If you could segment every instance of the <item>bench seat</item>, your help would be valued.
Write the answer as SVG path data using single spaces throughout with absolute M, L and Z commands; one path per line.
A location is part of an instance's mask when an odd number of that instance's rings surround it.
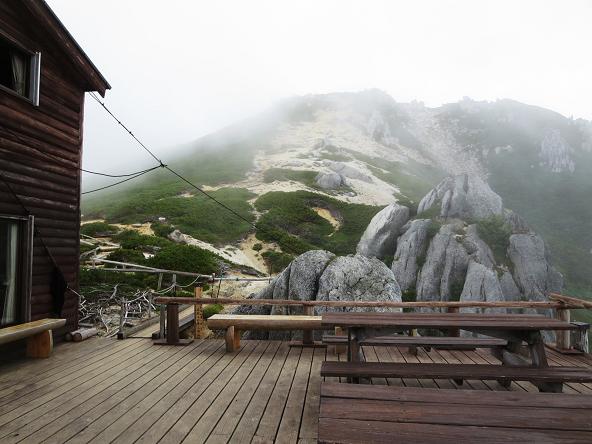
M 471 390 L 460 390 L 349 384 L 323 382 L 321 388 L 318 439 L 321 443 L 413 442 L 432 443 L 465 442 L 592 442 L 592 424 L 589 413 L 592 406 L 592 395 L 583 395 Z
M 39 320 L 7 327 L 0 329 L 0 345 L 9 343 L 28 338 L 27 345 L 27 356 L 35 358 L 46 358 L 50 356 L 53 349 L 53 345 L 52 330 L 63 327 L 66 323 L 66 319 L 42 319 Z
M 485 348 L 504 347 L 508 344 L 506 340 L 494 338 L 474 338 L 452 337 L 412 336 L 401 335 L 395 336 L 392 335 L 369 338 L 360 341 L 360 345 L 365 346 L 405 346 L 409 347 L 411 352 L 416 354 L 417 347 L 422 347 L 428 350 L 432 348 L 462 350 L 473 350 L 477 348 Z M 330 345 L 347 345 L 348 340 L 348 336 L 328 335 L 323 335 L 323 343 Z
M 327 361 L 322 363 L 321 372 L 322 377 L 375 378 L 406 378 L 429 379 L 450 379 L 460 383 L 467 379 L 484 380 L 529 381 L 538 385 L 541 390 L 548 391 L 561 391 L 563 382 L 570 382 L 585 383 L 592 382 L 592 370 L 580 367 L 519 367 L 499 365 L 471 364 L 442 364 L 408 363 L 358 362 L 339 362 Z
M 226 333 L 225 338 L 227 351 L 236 351 L 240 346 L 240 337 L 241 331 L 252 330 L 302 330 L 306 331 L 327 329 L 321 326 L 321 316 L 293 315 L 245 315 L 223 314 L 216 314 L 207 319 L 207 326 L 211 329 L 226 329 Z

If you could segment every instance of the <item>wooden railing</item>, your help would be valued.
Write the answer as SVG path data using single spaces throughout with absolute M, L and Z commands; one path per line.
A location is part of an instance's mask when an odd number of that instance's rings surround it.
M 550 301 L 501 301 L 497 302 L 475 301 L 422 301 L 406 302 L 384 301 L 308 301 L 277 299 L 244 299 L 222 298 L 202 298 L 202 289 L 198 286 L 195 290 L 195 298 L 185 297 L 158 297 L 153 300 L 157 304 L 167 305 L 167 310 L 176 311 L 172 307 L 180 304 L 195 305 L 195 338 L 203 337 L 205 330 L 205 322 L 203 316 L 203 305 L 213 304 L 243 306 L 291 306 L 302 307 L 304 315 L 314 315 L 314 307 L 355 308 L 445 308 L 449 312 L 457 312 L 462 308 L 502 308 L 555 310 L 555 316 L 559 319 L 571 323 L 570 309 L 592 309 L 592 302 L 568 296 L 552 293 L 549 297 Z M 571 340 L 570 331 L 557 331 L 557 337 L 556 348 L 566 351 L 574 346 L 581 350 L 588 350 L 588 336 L 589 324 L 572 322 L 580 327 L 573 345 Z M 179 333 L 174 327 L 170 330 L 174 335 Z M 173 343 L 177 338 L 167 338 Z M 161 315 L 164 321 L 164 310 L 161 310 Z M 174 314 L 167 319 L 174 319 Z

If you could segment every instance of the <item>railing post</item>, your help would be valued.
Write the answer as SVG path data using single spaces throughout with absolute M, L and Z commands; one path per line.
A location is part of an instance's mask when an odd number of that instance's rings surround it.
M 124 327 L 126 318 L 127 316 L 127 303 L 125 298 L 122 298 L 120 305 L 119 331 L 117 334 L 117 338 L 120 339 L 125 339 Z
M 164 304 L 160 304 L 160 324 L 159 335 L 159 339 L 164 339 L 166 335 L 166 328 L 165 324 L 166 320 L 166 305 Z
M 303 330 L 303 334 L 302 339 L 303 344 L 309 345 L 314 343 L 313 332 L 312 330 Z M 314 316 L 314 307 L 309 305 L 304 305 L 303 309 L 304 315 L 309 316 Z
M 574 335 L 573 348 L 587 354 L 590 352 L 589 345 L 589 336 L 590 324 L 582 322 L 571 322 L 579 328 L 573 332 Z
M 194 337 L 197 339 L 201 339 L 205 337 L 205 324 L 203 314 L 203 304 L 194 304 L 194 324 L 195 328 L 194 333 Z M 202 287 L 196 287 L 194 291 L 195 297 L 197 299 L 202 299 L 202 291 L 203 291 Z
M 178 312 L 179 307 L 178 304 L 170 303 L 172 304 L 167 304 L 167 333 L 166 340 L 167 344 L 171 345 L 175 345 L 179 344 L 179 310 Z
M 162 286 L 163 274 L 161 273 L 159 273 L 157 289 L 157 291 L 160 291 Z
M 560 330 L 556 332 L 557 341 L 556 346 L 559 350 L 570 350 L 570 336 L 571 334 L 569 330 Z M 558 308 L 556 311 L 556 317 L 560 320 L 569 323 L 570 321 L 570 310 L 566 308 Z

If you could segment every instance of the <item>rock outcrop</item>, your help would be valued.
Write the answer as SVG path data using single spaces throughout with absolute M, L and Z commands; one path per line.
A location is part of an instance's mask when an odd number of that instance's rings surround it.
M 548 251 L 542 238 L 534 233 L 519 215 L 502 207 L 501 199 L 480 179 L 466 174 L 445 179 L 421 200 L 419 211 L 421 219 L 412 220 L 401 227 L 391 268 L 403 292 L 419 301 L 442 300 L 488 301 L 547 300 L 549 292 L 560 292 L 562 285 L 562 276 L 550 264 Z M 438 211 L 435 215 L 427 210 L 438 205 Z M 487 245 L 486 238 L 495 245 Z M 487 223 L 480 224 L 482 219 L 487 219 Z M 480 236 L 480 229 L 484 232 L 485 237 Z M 517 311 L 502 309 L 496 311 Z M 439 231 L 434 232 L 441 223 Z M 427 219 L 428 213 L 433 218 Z
M 250 297 L 260 299 L 320 300 L 329 301 L 347 300 L 352 301 L 401 301 L 401 291 L 391 270 L 382 262 L 377 259 L 356 255 L 337 257 L 332 253 L 321 250 L 311 250 L 297 257 L 266 287 L 259 293 Z M 241 306 L 234 313 L 249 314 L 301 314 L 302 310 L 298 307 L 268 306 Z M 248 334 L 249 338 L 268 339 L 286 339 L 290 337 L 290 332 L 265 332 L 253 331 Z M 328 311 L 361 311 L 354 308 L 320 308 L 316 310 L 316 314 Z
M 448 224 L 441 227 L 440 231 L 436 234 L 430 243 L 427 253 L 425 263 L 418 274 L 417 285 L 417 301 L 441 300 L 449 300 L 460 291 L 464 282 L 469 259 L 468 254 L 456 237 L 457 224 Z
M 475 301 L 498 302 L 505 300 L 499 280 L 495 271 L 488 267 L 471 260 L 468 266 L 467 272 L 462 292 L 460 296 L 460 301 Z M 467 312 L 505 312 L 505 308 L 490 308 L 483 310 L 476 308 L 464 308 L 460 311 Z
M 365 174 L 356 168 L 343 162 L 327 160 L 323 163 L 333 171 L 339 174 L 343 177 L 358 180 L 365 182 L 372 183 L 372 178 L 366 174 Z
M 548 264 L 546 248 L 544 242 L 541 237 L 535 234 L 513 234 L 510 238 L 510 244 L 508 250 L 508 254 L 513 264 L 514 278 L 517 285 L 523 295 L 527 298 L 533 300 L 546 300 L 546 295 L 550 292 L 560 292 L 563 284 L 563 279 L 560 273 Z
M 315 183 L 321 188 L 327 190 L 334 190 L 339 188 L 345 185 L 345 181 L 343 177 L 339 174 L 335 172 L 330 172 L 326 173 L 322 172 L 317 175 L 315 179 Z
M 446 218 L 455 217 L 463 219 L 476 219 L 485 218 L 494 215 L 502 215 L 502 198 L 492 191 L 490 187 L 477 175 L 467 173 L 460 175 L 446 178 L 442 181 L 421 200 L 417 210 L 420 215 L 435 206 L 439 206 L 439 216 Z
M 428 219 L 417 219 L 409 222 L 401 229 L 403 233 L 397 241 L 396 250 L 391 268 L 398 283 L 402 291 L 406 291 L 411 288 L 415 288 L 419 268 L 422 264 L 417 263 L 420 259 L 425 257 L 428 239 L 428 228 L 432 222 Z
M 369 258 L 359 255 L 338 257 L 329 264 L 319 279 L 319 286 L 316 299 L 327 301 L 401 301 L 401 290 L 391 270 L 382 262 L 375 258 Z M 374 308 L 367 310 L 360 308 L 346 308 L 339 311 L 393 311 L 385 308 Z M 319 308 L 317 312 L 329 311 L 329 308 Z
M 397 239 L 403 226 L 409 220 L 409 210 L 407 207 L 394 203 L 384 208 L 373 217 L 361 238 L 356 249 L 357 253 L 367 257 L 375 257 L 382 258 L 388 256 L 392 256 L 395 252 Z

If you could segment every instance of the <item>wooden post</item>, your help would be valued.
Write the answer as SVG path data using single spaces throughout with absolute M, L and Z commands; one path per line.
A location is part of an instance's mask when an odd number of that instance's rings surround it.
M 203 315 L 203 304 L 194 304 L 194 338 L 199 339 L 203 338 L 206 336 L 204 316 Z M 196 299 L 202 299 L 202 287 L 195 287 L 194 294 Z
M 311 330 L 303 330 L 303 332 L 302 341 L 303 345 L 309 345 L 314 344 L 313 331 Z M 304 315 L 309 316 L 313 316 L 314 314 L 314 307 L 307 305 L 303 306 Z
M 454 337 L 460 337 L 460 329 L 450 329 L 449 332 L 449 336 Z M 448 307 L 447 310 L 448 313 L 459 313 L 459 308 L 457 307 Z
M 178 312 L 179 306 L 176 304 L 167 304 L 167 335 L 166 340 L 169 345 L 176 345 L 179 341 L 179 321 Z
M 557 340 L 556 343 L 557 349 L 562 350 L 570 350 L 570 338 L 571 332 L 567 330 L 561 330 L 556 332 L 556 336 Z M 561 308 L 556 310 L 556 318 L 562 321 L 569 323 L 570 321 L 570 310 L 565 308 Z
M 164 304 L 160 304 L 160 314 L 159 312 L 160 318 L 159 339 L 163 340 L 165 338 L 166 334 L 166 305 Z
M 159 291 L 161 290 L 163 275 L 162 273 L 159 273 L 158 280 L 157 291 Z
M 51 355 L 53 348 L 53 339 L 51 330 L 47 330 L 39 333 L 31 337 L 27 341 L 27 356 L 31 358 L 47 358 Z

